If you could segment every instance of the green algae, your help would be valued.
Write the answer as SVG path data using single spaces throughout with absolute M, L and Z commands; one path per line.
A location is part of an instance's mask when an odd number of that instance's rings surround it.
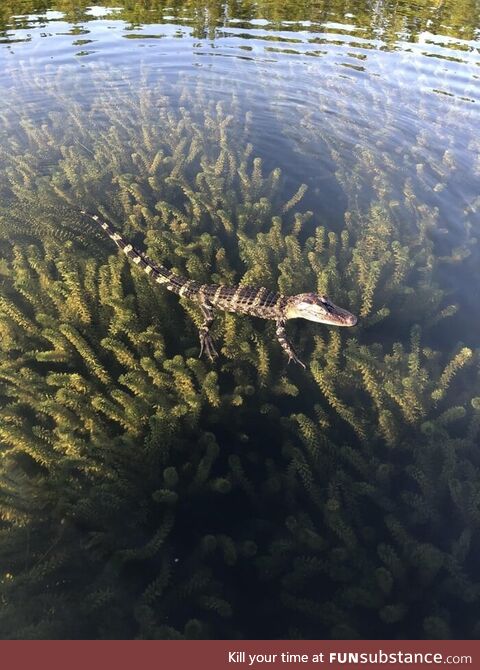
M 404 193 L 391 193 L 383 168 L 387 153 L 374 156 L 359 148 L 356 174 L 349 175 L 332 145 L 337 178 L 349 202 L 341 225 L 336 227 L 306 208 L 307 187 L 299 182 L 291 189 L 279 168 L 266 168 L 250 139 L 251 115 L 237 96 L 215 103 L 200 83 L 141 80 L 134 90 L 126 80 L 121 93 L 107 90 L 106 81 L 123 74 L 90 65 L 93 85 L 100 93 L 91 106 L 74 104 L 62 94 L 61 77 L 77 75 L 65 65 L 51 89 L 52 109 L 39 127 L 19 105 L 3 112 L 2 125 L 12 131 L 0 150 L 6 176 L 1 185 L 0 234 L 3 248 L 0 311 L 1 446 L 0 493 L 0 629 L 4 637 L 196 638 L 317 637 L 477 637 L 480 590 L 476 566 L 480 519 L 477 442 L 480 428 L 478 354 L 471 344 L 452 340 L 447 348 L 436 345 L 434 330 L 462 312 L 440 281 L 443 266 L 463 267 L 479 255 L 469 224 L 448 253 L 438 253 L 432 230 L 439 214 L 423 206 L 418 184 L 405 183 Z M 196 306 L 167 294 L 134 269 L 77 212 L 80 207 L 99 212 L 155 259 L 200 282 L 258 283 L 287 292 L 317 289 L 362 316 L 358 328 L 346 331 L 291 324 L 293 336 L 309 365 L 306 373 L 287 366 L 274 339 L 273 324 L 219 313 L 214 330 L 222 356 L 216 366 L 199 359 L 196 327 L 201 317 Z M 305 137 L 316 130 L 303 119 Z

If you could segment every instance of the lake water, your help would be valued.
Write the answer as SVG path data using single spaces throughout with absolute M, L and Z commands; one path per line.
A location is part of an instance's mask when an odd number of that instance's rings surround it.
M 10 638 L 479 638 L 480 546 L 479 208 L 480 148 L 480 17 L 475 0 L 400 2 L 160 2 L 23 1 L 2 3 L 0 10 L 0 451 L 0 636 Z M 360 317 L 357 327 L 340 329 L 300 320 L 287 323 L 288 334 L 307 370 L 286 362 L 271 322 L 218 312 L 213 328 L 219 359 L 199 359 L 197 305 L 168 294 L 128 263 L 81 209 L 97 214 L 156 261 L 202 283 L 255 284 L 290 295 L 310 291 L 329 294 L 334 301 Z

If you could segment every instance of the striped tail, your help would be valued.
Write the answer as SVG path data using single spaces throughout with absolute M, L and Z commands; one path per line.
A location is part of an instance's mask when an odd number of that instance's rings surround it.
M 130 244 L 126 242 L 122 236 L 111 228 L 108 223 L 101 220 L 97 215 L 93 215 L 84 210 L 80 210 L 81 214 L 87 216 L 97 223 L 110 238 L 129 259 L 151 277 L 153 281 L 163 285 L 169 290 L 177 294 L 181 295 L 191 291 L 193 282 L 184 277 L 177 275 L 172 271 L 161 265 L 154 264 Z

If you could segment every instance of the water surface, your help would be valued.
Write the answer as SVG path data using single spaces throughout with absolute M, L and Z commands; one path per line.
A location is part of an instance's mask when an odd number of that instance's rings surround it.
M 3 637 L 289 638 L 348 637 L 477 637 L 480 584 L 475 559 L 480 539 L 478 432 L 480 427 L 478 260 L 480 53 L 478 2 L 239 2 L 231 4 L 192 2 L 3 2 L 0 11 L 0 236 L 2 251 L 1 447 L 5 456 L 1 482 L 0 516 L 3 613 L 0 628 Z M 308 371 L 285 364 L 271 324 L 218 314 L 214 331 L 221 357 L 213 364 L 197 359 L 196 309 L 148 285 L 77 211 L 84 208 L 98 213 L 155 259 L 203 283 L 254 283 L 288 293 L 321 291 L 360 316 L 359 327 L 342 331 L 306 323 L 287 325 Z

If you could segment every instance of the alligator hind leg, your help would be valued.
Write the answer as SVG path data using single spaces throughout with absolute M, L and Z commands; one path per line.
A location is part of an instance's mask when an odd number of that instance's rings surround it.
M 292 361 L 292 360 L 300 365 L 304 368 L 306 368 L 305 364 L 298 358 L 295 351 L 288 338 L 285 327 L 285 323 L 281 320 L 277 320 L 276 325 L 276 335 L 279 342 L 282 348 L 288 356 L 288 362 Z
M 208 304 L 205 303 L 200 305 L 204 319 L 204 320 L 199 329 L 200 345 L 200 352 L 199 357 L 201 357 L 204 351 L 212 362 L 218 355 L 213 344 L 213 339 L 209 331 L 214 319 L 214 309 Z

